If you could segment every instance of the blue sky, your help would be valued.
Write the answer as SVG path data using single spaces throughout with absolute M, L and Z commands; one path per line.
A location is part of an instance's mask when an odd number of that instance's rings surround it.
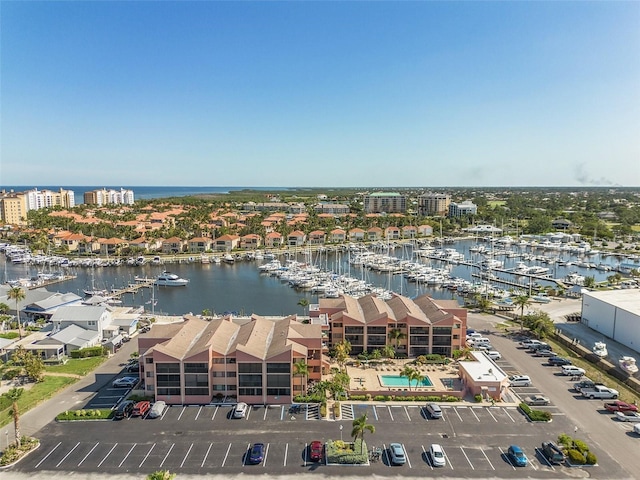
M 1 91 L 0 185 L 108 185 L 398 186 L 519 186 L 640 185 L 640 2 L 91 2 L 0 2 Z

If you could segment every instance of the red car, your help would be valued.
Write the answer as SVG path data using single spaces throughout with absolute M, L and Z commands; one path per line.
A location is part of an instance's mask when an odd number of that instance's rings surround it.
M 136 403 L 133 410 L 131 414 L 132 418 L 134 416 L 144 416 L 150 408 L 150 406 L 151 406 L 149 401 L 141 401 Z
M 611 412 L 637 412 L 638 408 L 636 405 L 627 403 L 619 400 L 614 400 L 616 401 L 607 402 L 606 401 L 604 405 L 605 409 Z
M 312 441 L 310 445 L 310 459 L 315 462 L 316 461 L 321 461 L 323 456 L 323 445 L 321 441 Z

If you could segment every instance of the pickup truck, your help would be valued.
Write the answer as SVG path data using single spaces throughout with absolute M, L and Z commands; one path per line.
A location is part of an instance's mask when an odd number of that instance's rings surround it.
M 618 400 L 613 401 L 604 403 L 604 407 L 607 411 L 612 412 L 628 412 L 626 411 L 634 412 L 638 412 L 638 408 L 635 404 L 630 404 L 626 402 Z
M 589 379 L 585 379 L 574 384 L 573 389 L 581 393 L 582 389 L 593 388 L 597 385 L 599 385 L 597 383 Z
M 599 398 L 600 399 L 614 399 L 618 398 L 619 394 L 617 390 L 601 385 L 596 385 L 592 388 L 584 388 L 581 390 L 582 396 L 591 399 Z
M 637 412 L 627 411 L 624 412 L 618 411 L 616 412 L 615 413 L 616 417 L 619 421 L 630 422 L 640 422 L 640 413 Z

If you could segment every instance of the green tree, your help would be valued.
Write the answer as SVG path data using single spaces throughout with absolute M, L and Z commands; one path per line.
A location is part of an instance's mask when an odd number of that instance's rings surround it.
M 26 295 L 24 291 L 21 287 L 13 287 L 8 290 L 7 297 L 9 299 L 15 300 L 16 308 L 16 315 L 18 323 L 19 337 L 22 340 L 22 328 L 21 324 L 19 306 L 19 302 L 25 299 Z
M 14 423 L 15 439 L 16 446 L 19 448 L 21 444 L 20 425 L 19 426 L 20 415 L 18 403 L 19 398 L 23 395 L 24 389 L 22 388 L 13 388 L 7 392 L 6 395 L 12 402 L 12 407 L 11 411 L 13 418 Z
M 388 344 L 383 347 L 382 352 L 383 357 L 391 359 L 395 358 L 395 349 L 392 345 Z
M 346 362 L 349 357 L 350 352 L 352 347 L 349 341 L 344 340 L 335 345 L 334 349 L 335 353 L 335 359 L 344 371 Z
M 529 304 L 530 306 L 531 301 L 530 297 L 526 295 L 518 295 L 513 302 L 515 306 L 520 308 L 520 316 L 521 332 L 524 328 L 524 310 Z
M 304 311 L 304 315 L 306 318 L 307 314 L 307 308 L 309 304 L 309 300 L 306 298 L 302 298 L 298 301 L 297 305 L 302 307 Z
M 308 378 L 309 372 L 309 365 L 303 360 L 293 363 L 293 373 L 294 377 L 299 376 L 304 378 Z M 301 389 L 305 395 L 306 393 L 306 389 L 307 381 L 305 381 L 303 385 L 301 378 L 301 387 L 303 386 L 305 387 Z
M 416 372 L 416 371 L 413 367 L 409 366 L 405 366 L 400 373 L 401 378 L 402 377 L 406 377 L 408 379 L 409 385 L 409 390 L 411 390 L 411 385 L 413 377 Z
M 146 480 L 174 480 L 176 476 L 176 474 L 172 473 L 171 474 L 169 470 L 160 470 L 162 471 L 157 471 L 147 475 Z
M 352 424 L 353 428 L 352 429 L 351 436 L 354 440 L 354 442 L 359 438 L 362 440 L 360 453 L 362 453 L 362 449 L 364 442 L 364 435 L 366 431 L 368 431 L 373 434 L 375 431 L 375 426 L 367 423 L 367 415 L 366 413 L 359 417 L 353 420 Z
M 0 302 L 0 314 L 7 314 L 7 313 L 10 309 L 10 308 L 7 304 Z
M 406 334 L 400 329 L 398 328 L 394 328 L 390 330 L 388 335 L 389 339 L 393 341 L 396 349 L 397 351 L 399 340 L 406 338 Z
M 593 276 L 586 276 L 584 282 L 584 287 L 589 288 L 595 288 L 596 284 L 595 277 Z

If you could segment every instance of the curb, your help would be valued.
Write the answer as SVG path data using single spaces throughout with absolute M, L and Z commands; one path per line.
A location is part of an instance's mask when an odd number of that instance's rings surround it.
M 38 442 L 35 447 L 30 450 L 23 455 L 14 462 L 10 464 L 2 466 L 0 466 L 0 470 L 7 469 L 15 465 L 28 456 L 33 452 L 37 450 L 40 446 L 41 445 L 39 441 Z

